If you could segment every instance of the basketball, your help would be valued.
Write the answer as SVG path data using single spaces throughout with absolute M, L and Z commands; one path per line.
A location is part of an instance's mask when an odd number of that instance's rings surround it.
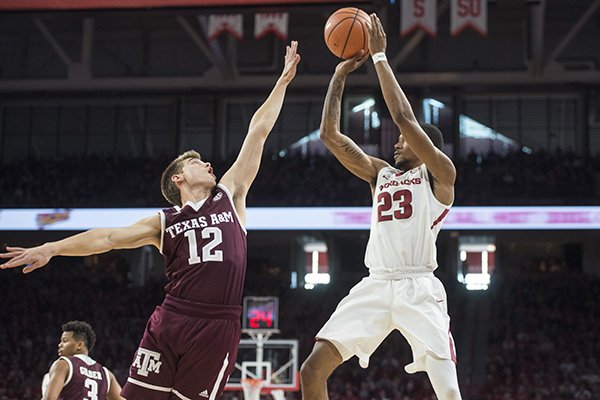
M 324 38 L 327 46 L 332 53 L 336 56 L 343 59 L 348 59 L 354 57 L 361 49 L 368 53 L 368 27 L 370 24 L 370 18 L 368 14 L 360 9 L 352 7 L 347 7 L 339 9 L 330 15 L 325 25 L 324 32 Z

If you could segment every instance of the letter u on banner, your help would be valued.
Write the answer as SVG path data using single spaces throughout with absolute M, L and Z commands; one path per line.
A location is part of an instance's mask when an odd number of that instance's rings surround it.
M 487 36 L 487 0 L 451 0 L 451 35 L 455 36 L 469 26 L 478 32 L 483 36 Z
M 402 0 L 401 7 L 401 36 L 405 36 L 417 28 L 421 29 L 433 37 L 437 34 L 437 0 Z

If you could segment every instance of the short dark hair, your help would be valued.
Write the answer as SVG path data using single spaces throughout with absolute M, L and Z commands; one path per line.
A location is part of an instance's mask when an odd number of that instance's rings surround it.
M 90 324 L 86 322 L 82 321 L 78 321 L 69 321 L 62 325 L 63 332 L 73 332 L 73 337 L 84 342 L 88 350 L 91 351 L 96 341 L 96 337 L 95 333 Z
M 426 123 L 422 123 L 424 124 L 420 124 L 421 128 L 423 129 L 435 146 L 439 149 L 443 151 L 444 143 L 443 135 L 440 130 L 434 125 Z
M 193 150 L 189 150 L 181 154 L 168 165 L 161 175 L 161 191 L 165 199 L 170 203 L 177 206 L 182 206 L 180 190 L 175 183 L 171 180 L 172 176 L 182 172 L 183 162 L 188 159 L 200 159 L 200 154 Z

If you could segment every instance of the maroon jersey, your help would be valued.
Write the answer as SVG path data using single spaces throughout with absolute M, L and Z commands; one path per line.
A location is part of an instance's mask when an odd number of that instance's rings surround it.
M 196 204 L 189 202 L 181 207 L 171 207 L 160 212 L 162 228 L 161 251 L 165 259 L 165 266 L 168 282 L 165 288 L 166 293 L 177 298 L 200 303 L 224 305 L 241 305 L 247 260 L 246 232 L 239 220 L 228 189 L 219 184 L 208 198 Z
M 106 399 L 110 386 L 110 380 L 108 372 L 103 366 L 89 357 L 84 355 L 76 355 L 67 357 L 63 356 L 58 359 L 66 360 L 70 367 L 70 371 L 57 400 Z

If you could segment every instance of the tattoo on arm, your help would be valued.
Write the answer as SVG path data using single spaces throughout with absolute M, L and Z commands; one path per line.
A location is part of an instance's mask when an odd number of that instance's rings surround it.
M 326 118 L 330 121 L 335 121 L 337 129 L 339 130 L 339 126 L 341 114 L 341 99 L 345 84 L 345 79 L 339 76 L 334 76 L 330 83 L 326 97 L 324 111 L 324 118 Z M 361 160 L 363 156 L 361 150 L 351 141 L 346 138 L 343 142 L 339 143 L 339 147 L 352 158 L 356 160 Z
M 342 144 L 342 148 L 348 155 L 357 160 L 361 160 L 363 156 L 361 150 L 353 143 L 349 142 Z
M 336 77 L 330 82 L 330 86 L 325 101 L 326 105 L 326 116 L 331 120 L 335 121 L 336 125 L 339 130 L 339 123 L 341 116 L 341 99 L 344 87 L 344 80 L 338 77 Z

